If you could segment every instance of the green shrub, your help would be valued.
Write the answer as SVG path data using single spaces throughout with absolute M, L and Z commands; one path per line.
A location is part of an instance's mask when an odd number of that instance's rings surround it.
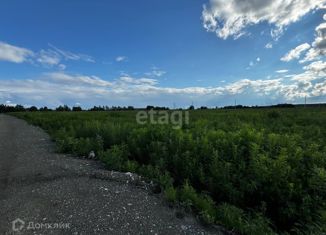
M 275 110 L 271 111 L 270 110 L 267 114 L 268 117 L 272 119 L 276 119 L 280 117 L 281 115 L 281 113 L 279 111 Z
M 235 230 L 243 234 L 262 234 L 266 235 L 271 234 L 276 234 L 270 227 L 269 221 L 264 218 L 260 215 L 257 214 L 251 217 L 245 214 L 243 210 L 234 206 L 225 203 L 217 206 L 217 220 L 226 227 L 231 230 Z
M 199 214 L 199 216 L 202 222 L 207 225 L 210 225 L 215 223 L 215 217 L 211 216 L 207 211 L 201 211 Z
M 135 161 L 133 161 L 127 160 L 124 165 L 123 168 L 124 171 L 129 172 L 137 172 L 139 167 L 138 163 Z
M 173 186 L 174 179 L 173 181 L 173 179 L 167 171 L 165 172 L 163 173 L 165 174 L 161 174 L 158 178 L 158 180 L 160 184 L 163 188 L 163 189 L 168 188 Z
M 101 153 L 100 158 L 106 165 L 109 169 L 116 170 L 122 170 L 124 166 L 125 162 L 128 158 L 128 153 L 125 146 L 123 145 L 113 145 L 112 148 Z
M 186 203 L 191 206 L 193 206 L 195 201 L 197 198 L 197 194 L 194 188 L 186 181 L 182 187 L 179 192 L 179 200 L 182 202 Z
M 171 187 L 166 188 L 164 192 L 165 197 L 167 201 L 172 203 L 176 203 L 177 199 L 177 191 L 173 186 L 169 186 Z

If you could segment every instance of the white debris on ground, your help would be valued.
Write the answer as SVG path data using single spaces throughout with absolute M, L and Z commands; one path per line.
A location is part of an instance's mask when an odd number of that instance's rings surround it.
M 96 156 L 94 151 L 90 151 L 90 152 L 88 156 L 89 159 L 95 159 L 96 157 Z

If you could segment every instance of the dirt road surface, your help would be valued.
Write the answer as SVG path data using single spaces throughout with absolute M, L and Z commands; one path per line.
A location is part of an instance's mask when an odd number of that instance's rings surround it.
M 149 191 L 120 177 L 125 173 L 116 173 L 105 170 L 99 162 L 77 158 L 55 153 L 54 145 L 47 134 L 39 128 L 28 125 L 26 122 L 7 115 L 0 115 L 0 234 L 223 234 L 214 229 L 209 229 L 201 226 L 198 221 L 190 215 L 180 219 L 175 216 L 175 210 L 168 207 L 160 197 L 150 194 Z

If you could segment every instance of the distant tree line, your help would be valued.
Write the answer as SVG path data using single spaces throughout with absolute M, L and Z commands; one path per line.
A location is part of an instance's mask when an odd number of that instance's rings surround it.
M 262 106 L 245 106 L 241 105 L 229 106 L 225 106 L 221 109 L 247 109 L 264 108 L 293 108 L 297 106 L 293 104 L 276 104 L 278 105 Z
M 90 111 L 117 111 L 132 110 L 136 109 L 132 106 L 122 106 L 124 107 L 118 106 L 111 106 L 113 107 L 105 106 L 95 106 L 91 108 L 87 109 L 83 109 L 82 107 L 78 106 L 70 107 L 67 105 L 61 105 L 53 109 L 46 107 L 37 108 L 36 106 L 26 107 L 25 107 L 21 105 L 16 105 L 16 106 L 0 104 L 0 113 L 15 112 L 28 112 L 45 111 L 49 111 L 47 112 L 53 111 L 68 112 L 73 111 L 71 112 Z
M 167 107 L 151 106 L 149 104 L 146 108 L 146 110 L 169 110 L 169 108 Z
M 79 106 L 74 106 L 71 108 L 67 105 L 61 105 L 53 109 L 49 108 L 45 106 L 40 108 L 35 107 L 37 106 L 26 107 L 19 105 L 14 106 L 10 105 L 0 104 L 0 113 L 15 112 L 22 112 L 51 111 L 71 112 L 92 111 L 116 111 L 137 110 L 132 106 L 94 106 L 88 109 L 84 109 Z M 232 106 L 216 107 L 214 108 L 203 106 L 196 108 L 192 105 L 184 110 L 201 110 L 224 109 L 249 109 L 272 108 L 284 108 L 307 107 L 326 107 L 326 103 L 319 103 L 317 104 L 306 104 L 308 105 L 300 104 L 281 104 L 266 106 L 248 106 L 238 105 Z M 167 107 L 153 106 L 149 105 L 144 109 L 149 110 L 169 110 L 169 108 Z M 142 110 L 145 108 L 138 108 L 138 110 Z M 183 110 L 182 108 L 178 108 L 178 110 Z
M 33 111 L 37 111 L 38 110 L 37 107 L 33 106 L 29 108 L 25 108 L 25 107 L 21 105 L 11 106 L 1 104 L 0 107 L 0 113 L 15 112 Z
M 133 110 L 136 109 L 132 106 L 128 106 L 124 107 L 126 106 L 120 107 L 122 106 L 111 106 L 113 107 L 105 106 L 95 106 L 87 110 L 90 111 L 118 111 L 129 110 Z

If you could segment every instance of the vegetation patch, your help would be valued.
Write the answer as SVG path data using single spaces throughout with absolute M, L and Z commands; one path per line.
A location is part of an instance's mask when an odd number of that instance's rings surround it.
M 136 111 L 82 112 L 29 112 L 12 114 L 45 129 L 56 142 L 60 152 L 84 156 L 92 151 L 106 164 L 108 169 L 136 172 L 154 180 L 161 185 L 166 199 L 171 203 L 181 203 L 184 207 L 196 212 L 203 222 L 209 224 L 220 224 L 229 229 L 244 234 L 321 234 L 326 232 L 326 144 L 326 108 L 288 108 L 276 109 L 216 110 L 191 110 L 189 115 L 190 121 L 179 129 L 174 128 L 171 124 L 162 125 L 136 124 Z

